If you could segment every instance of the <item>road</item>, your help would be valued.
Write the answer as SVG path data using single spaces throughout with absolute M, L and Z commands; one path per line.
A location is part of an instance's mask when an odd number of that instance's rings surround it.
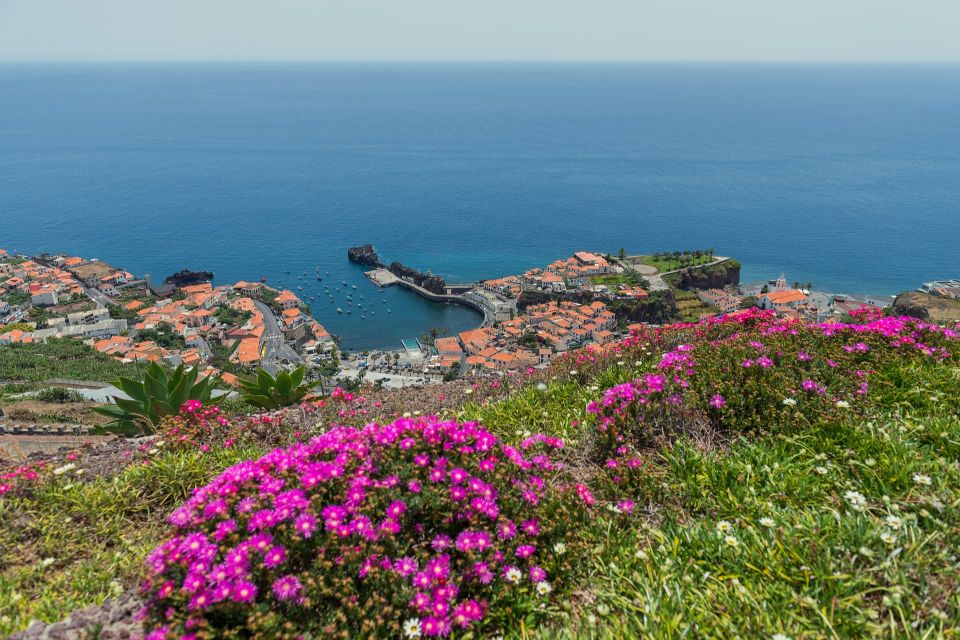
M 267 349 L 261 361 L 260 366 L 273 376 L 279 369 L 284 368 L 285 361 L 294 364 L 301 364 L 301 358 L 290 346 L 285 343 L 283 335 L 276 317 L 271 307 L 262 301 L 254 300 L 254 304 L 263 316 L 265 329 L 261 347 Z
M 115 306 L 117 303 L 98 290 L 84 286 L 85 293 L 100 307 Z

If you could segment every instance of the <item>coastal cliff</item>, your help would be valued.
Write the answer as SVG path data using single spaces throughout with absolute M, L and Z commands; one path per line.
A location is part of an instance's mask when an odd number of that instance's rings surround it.
M 673 292 L 669 290 L 653 292 L 648 299 L 636 300 L 622 300 L 610 301 L 587 291 L 570 291 L 562 293 L 554 293 L 543 291 L 528 291 L 521 292 L 517 302 L 518 311 L 523 312 L 530 306 L 542 304 L 553 301 L 567 301 L 579 304 L 589 304 L 596 300 L 604 301 L 619 321 L 624 323 L 645 322 L 653 324 L 665 324 L 675 320 L 678 310 Z
M 737 285 L 740 281 L 741 264 L 735 260 L 729 260 L 723 263 L 702 267 L 695 267 L 686 269 L 678 273 L 668 275 L 663 278 L 675 286 L 683 290 L 720 288 Z
M 956 322 L 960 321 L 960 301 L 916 291 L 903 292 L 895 298 L 892 310 L 893 314 L 912 317 L 936 323 Z

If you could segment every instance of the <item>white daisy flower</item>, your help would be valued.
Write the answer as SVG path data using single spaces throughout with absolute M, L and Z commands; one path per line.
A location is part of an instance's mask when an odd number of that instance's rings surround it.
M 734 548 L 738 546 L 739 544 L 738 540 L 732 535 L 728 535 L 724 537 L 724 543 L 729 547 Z
M 407 619 L 403 624 L 403 632 L 406 637 L 411 638 L 416 638 L 421 637 L 422 629 L 420 620 L 416 618 Z
M 764 518 L 760 518 L 759 523 L 761 525 L 768 528 L 775 526 L 775 522 L 772 518 L 766 517 L 762 517 Z
M 856 511 L 863 511 L 867 503 L 866 499 L 862 493 L 855 491 L 847 491 L 844 495 L 845 499 L 849 502 L 851 507 Z
M 508 570 L 503 578 L 508 582 L 513 583 L 518 583 L 522 576 L 522 574 L 519 569 L 513 567 Z
M 791 398 L 787 398 L 783 399 L 782 404 L 786 406 L 794 406 L 798 403 L 795 399 Z
M 563 555 L 566 552 L 567 548 L 564 542 L 558 542 L 553 545 L 553 551 L 559 555 Z
M 722 533 L 726 533 L 732 530 L 732 525 L 728 521 L 722 520 L 716 524 L 716 528 L 718 532 Z
M 913 474 L 913 480 L 915 484 L 926 486 L 930 486 L 932 483 L 931 479 L 928 475 L 922 474 Z
M 544 596 L 548 594 L 552 591 L 552 587 L 548 582 L 544 581 L 536 582 L 536 590 L 539 595 Z

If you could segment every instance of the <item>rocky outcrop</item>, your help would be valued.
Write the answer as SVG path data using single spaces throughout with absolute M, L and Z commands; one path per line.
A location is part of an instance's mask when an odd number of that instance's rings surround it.
M 109 598 L 101 605 L 90 606 L 72 613 L 65 619 L 50 625 L 37 621 L 25 630 L 10 636 L 10 640 L 85 640 L 91 638 L 102 640 L 141 639 L 144 633 L 142 624 L 135 619 L 138 612 L 145 604 L 135 592 L 126 592 L 114 598 Z
M 169 276 L 164 280 L 164 284 L 173 285 L 177 287 L 182 287 L 200 284 L 212 281 L 214 277 L 214 273 L 207 271 L 192 271 L 184 269 Z
M 446 285 L 445 281 L 442 277 L 427 273 L 423 273 L 397 262 L 390 263 L 389 269 L 393 274 L 402 279 L 415 284 L 430 292 L 443 295 L 446 291 Z
M 349 248 L 347 252 L 347 256 L 350 261 L 375 269 L 382 268 L 386 268 L 386 266 L 380 259 L 373 245 L 369 244 Z
M 901 293 L 896 297 L 892 310 L 895 315 L 904 315 L 935 323 L 960 322 L 960 301 L 915 291 Z

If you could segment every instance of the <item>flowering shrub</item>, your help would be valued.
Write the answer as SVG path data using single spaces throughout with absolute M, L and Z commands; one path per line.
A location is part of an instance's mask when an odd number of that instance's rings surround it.
M 860 324 L 830 324 L 814 325 L 774 319 L 771 313 L 755 311 L 732 316 L 720 317 L 670 330 L 677 344 L 665 353 L 653 371 L 607 390 L 601 399 L 590 404 L 587 411 L 596 415 L 598 428 L 606 437 L 605 454 L 625 444 L 646 445 L 658 434 L 681 428 L 695 420 L 708 421 L 719 427 L 746 430 L 801 424 L 867 410 L 871 376 L 893 353 L 944 360 L 954 358 L 948 348 L 960 338 L 960 332 L 908 318 L 865 317 Z
M 287 443 L 291 435 L 290 430 L 282 428 L 291 409 L 271 414 L 228 418 L 216 406 L 205 406 L 198 402 L 187 401 L 178 415 L 165 418 L 158 427 L 159 439 L 167 449 L 198 449 L 204 452 L 209 451 L 211 447 L 229 448 L 239 444 L 252 444 L 270 446 L 277 446 Z M 156 446 L 156 441 L 144 446 Z
M 400 419 L 388 425 L 371 424 L 363 428 L 338 427 L 309 441 L 233 466 L 208 485 L 195 490 L 192 497 L 171 515 L 172 536 L 148 556 L 147 617 L 150 638 L 229 636 L 235 632 L 252 637 L 391 637 L 446 636 L 456 629 L 494 629 L 538 610 L 567 585 L 563 578 L 572 572 L 579 545 L 574 533 L 583 523 L 589 490 L 555 484 L 561 466 L 552 456 L 564 442 L 537 435 L 516 448 L 504 444 L 477 424 L 426 419 Z
M 0 474 L 0 497 L 12 492 L 17 488 L 41 480 L 41 474 L 47 465 L 41 461 L 40 463 L 31 465 L 22 465 Z

